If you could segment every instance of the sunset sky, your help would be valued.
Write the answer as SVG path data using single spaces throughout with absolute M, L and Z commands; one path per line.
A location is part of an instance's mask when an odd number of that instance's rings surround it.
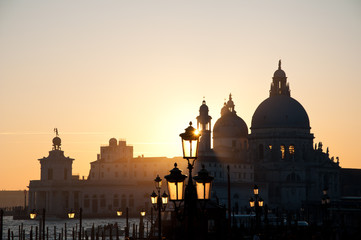
M 196 0 L 174 1 L 153 0 L 121 1 L 66 0 L 62 1 L 15 1 L 0 0 L 0 190 L 26 189 L 30 179 L 40 179 L 40 165 L 37 159 L 47 156 L 52 147 L 53 129 L 58 127 L 65 155 L 74 158 L 73 173 L 88 176 L 91 161 L 95 160 L 100 146 L 107 144 L 110 138 L 126 139 L 127 143 L 134 146 L 134 156 L 181 156 L 181 147 L 179 135 L 187 126 L 189 121 L 195 121 L 204 96 L 214 123 L 219 117 L 224 100 L 232 92 L 236 112 L 250 127 L 253 113 L 259 104 L 268 96 L 273 74 L 280 58 L 290 84 L 291 96 L 299 101 L 307 111 L 316 142 L 322 141 L 325 148 L 329 147 L 331 156 L 339 156 L 341 167 L 361 168 L 359 139 L 361 134 L 361 0 L 258 0 L 200 1 Z

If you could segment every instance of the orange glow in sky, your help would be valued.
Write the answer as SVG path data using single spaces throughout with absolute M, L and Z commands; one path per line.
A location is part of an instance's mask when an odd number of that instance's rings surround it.
M 361 1 L 312 0 L 298 1 L 281 0 L 269 1 L 198 1 L 96 1 L 90 0 L 68 1 L 0 1 L 0 189 L 25 189 L 31 179 L 40 179 L 40 165 L 37 159 L 47 156 L 52 147 L 53 129 L 58 127 L 65 155 L 74 158 L 73 172 L 87 177 L 90 167 L 90 162 L 95 160 L 100 146 L 108 143 L 109 138 L 126 139 L 127 143 L 134 146 L 134 156 L 181 156 L 181 143 L 179 135 L 197 115 L 204 96 L 209 107 L 213 125 L 219 117 L 224 100 L 231 92 L 237 113 L 250 127 L 252 115 L 259 104 L 268 96 L 273 73 L 277 69 L 278 60 L 282 58 L 282 67 L 287 75 L 292 97 L 298 100 L 307 111 L 316 143 L 321 142 L 330 149 L 330 156 L 339 156 L 341 167 L 360 168 L 358 145 L 361 134 L 361 26 Z

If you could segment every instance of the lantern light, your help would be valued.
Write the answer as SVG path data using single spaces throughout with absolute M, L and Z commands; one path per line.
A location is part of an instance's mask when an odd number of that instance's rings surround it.
M 259 192 L 258 186 L 256 185 L 255 184 L 253 191 L 254 189 L 254 195 L 256 195 L 257 196 Z
M 259 207 L 263 207 L 263 203 L 264 203 L 263 199 L 260 197 L 258 201 L 258 203 Z
M 187 176 L 182 174 L 181 170 L 177 168 L 177 164 L 175 163 L 173 168 L 170 172 L 170 174 L 165 176 L 165 178 L 167 181 L 168 185 L 169 199 L 172 201 L 182 201 L 184 198 L 184 183 L 185 179 Z
M 255 205 L 255 200 L 252 198 L 250 198 L 249 203 L 250 203 L 250 207 L 253 208 Z
M 153 191 L 151 195 L 150 194 L 151 200 L 152 205 L 156 205 L 157 204 L 158 196 L 154 191 Z
M 166 206 L 168 202 L 168 195 L 164 190 L 164 193 L 162 195 L 162 202 L 163 206 Z
M 157 176 L 154 180 L 156 189 L 159 191 L 161 189 L 162 181 L 162 180 L 159 176 L 158 174 Z
M 185 132 L 180 134 L 181 139 L 182 138 L 183 158 L 188 159 L 196 159 L 198 156 L 198 147 L 200 134 L 199 133 L 193 126 L 192 128 L 192 122 L 190 122 L 188 127 L 185 130 Z
M 144 217 L 146 213 L 144 209 L 142 209 L 140 213 L 141 216 Z
M 30 219 L 35 219 L 37 215 L 35 209 L 30 213 Z
M 122 212 L 119 208 L 119 210 L 117 210 L 117 215 L 118 217 L 122 216 Z
M 73 219 L 75 216 L 75 212 L 71 209 L 69 213 L 68 212 L 68 217 L 69 219 Z
M 193 178 L 196 182 L 196 184 L 197 196 L 199 200 L 209 200 L 211 196 L 211 192 L 212 182 L 214 178 L 215 177 L 210 176 L 208 171 L 206 170 L 204 165 L 202 165 L 202 169 L 198 172 L 198 176 L 193 177 Z

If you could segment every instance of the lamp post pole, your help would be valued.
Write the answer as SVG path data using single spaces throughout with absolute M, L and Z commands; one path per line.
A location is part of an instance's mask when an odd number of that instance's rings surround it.
M 196 225 L 203 225 L 200 223 L 196 223 L 195 219 L 197 211 L 197 204 L 199 200 L 204 202 L 204 207 L 205 209 L 206 201 L 210 199 L 211 185 L 213 179 L 204 168 L 204 165 L 198 176 L 194 177 L 196 183 L 196 187 L 193 182 L 192 171 L 194 167 L 194 164 L 198 156 L 198 150 L 200 134 L 199 134 L 198 130 L 192 127 L 192 121 L 185 130 L 185 132 L 180 134 L 182 141 L 183 158 L 187 160 L 189 175 L 188 184 L 184 187 L 187 176 L 182 174 L 181 170 L 177 168 L 177 164 L 175 163 L 173 168 L 165 178 L 167 181 L 170 200 L 174 202 L 175 209 L 177 216 L 182 202 L 183 202 L 183 213 L 186 239 L 196 239 L 196 233 L 194 230 Z M 197 231 L 197 236 L 203 237 L 202 236 L 202 231 Z
M 43 208 L 42 215 L 42 223 L 43 237 L 42 239 L 45 240 L 45 208 Z
M 4 239 L 3 238 L 3 209 L 0 209 L 0 240 Z
M 81 238 L 82 236 L 82 208 L 80 208 L 79 213 L 79 240 L 83 239 Z
M 153 190 L 153 193 L 150 195 L 152 204 L 154 208 L 158 213 L 158 239 L 161 240 L 162 238 L 162 225 L 161 212 L 165 210 L 168 202 L 168 195 L 164 192 L 162 196 L 160 193 L 162 183 L 162 179 L 161 179 L 158 174 L 157 176 L 154 180 L 155 186 L 158 193 L 157 195 Z
M 250 199 L 250 207 L 253 208 L 254 206 L 256 217 L 256 231 L 258 231 L 260 230 L 261 220 L 261 213 L 263 205 L 263 200 L 259 195 L 259 190 L 257 185 L 255 185 L 253 190 L 254 194 L 254 200 L 253 197 Z

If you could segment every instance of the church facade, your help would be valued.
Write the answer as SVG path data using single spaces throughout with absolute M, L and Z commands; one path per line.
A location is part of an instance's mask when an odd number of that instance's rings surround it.
M 247 207 L 254 184 L 258 185 L 262 197 L 269 208 L 300 209 L 304 203 L 320 202 L 323 189 L 327 189 L 331 199 L 340 199 L 340 169 L 338 159 L 330 158 L 327 148 L 325 152 L 321 143 L 314 145 L 309 119 L 306 111 L 300 103 L 291 97 L 290 90 L 286 75 L 280 64 L 274 74 L 268 98 L 259 105 L 253 115 L 250 130 L 244 120 L 238 115 L 231 94 L 221 109 L 221 116 L 212 127 L 212 119 L 205 101 L 202 102 L 197 118 L 197 127 L 201 133 L 199 156 L 194 170 L 193 176 L 204 166 L 214 178 L 212 198 L 216 201 L 227 206 L 230 197 L 232 210 L 238 212 Z M 72 174 L 72 164 L 74 159 L 65 156 L 61 148 L 61 140 L 57 135 L 53 140 L 53 149 L 49 152 L 49 156 L 39 159 L 41 166 L 41 179 L 29 181 L 29 209 L 38 209 L 45 208 L 50 215 L 64 218 L 70 209 L 78 210 L 81 206 L 85 216 L 114 216 L 116 210 L 129 207 L 131 214 L 137 214 L 141 209 L 150 210 L 149 194 L 153 189 L 153 180 L 158 174 L 162 177 L 167 175 L 175 162 L 187 175 L 186 162 L 181 157 L 171 158 L 159 157 L 153 158 L 133 157 L 133 147 L 127 145 L 125 141 L 118 141 L 114 138 L 110 139 L 108 146 L 102 146 L 96 160 L 90 163 L 91 167 L 87 178 L 80 179 Z
M 299 209 L 305 204 L 314 202 L 319 203 L 324 189 L 328 189 L 328 194 L 331 199 L 340 199 L 340 170 L 338 158 L 329 157 L 328 148 L 325 152 L 321 143 L 314 145 L 308 114 L 301 104 L 291 96 L 286 74 L 281 68 L 281 61 L 278 68 L 274 73 L 268 98 L 263 101 L 254 112 L 249 134 L 247 124 L 236 114 L 234 103 L 231 94 L 221 110 L 221 116 L 216 122 L 213 129 L 213 149 L 209 148 L 210 135 L 209 131 L 211 118 L 208 114 L 208 108 L 204 101 L 200 109 L 200 114 L 197 118 L 200 129 L 205 131 L 201 140 L 199 168 L 201 164 L 207 165 L 217 163 L 225 169 L 225 165 L 233 169 L 233 175 L 235 169 L 241 166 L 252 171 L 239 173 L 249 177 L 239 179 L 238 186 L 232 186 L 231 191 L 233 207 L 246 205 L 252 194 L 252 187 L 249 183 L 256 184 L 260 189 L 260 193 L 269 207 L 284 209 Z M 217 180 L 214 184 L 214 192 L 221 192 L 225 196 L 225 182 Z M 227 174 L 224 170 L 221 174 Z M 205 123 L 209 125 L 204 128 Z

